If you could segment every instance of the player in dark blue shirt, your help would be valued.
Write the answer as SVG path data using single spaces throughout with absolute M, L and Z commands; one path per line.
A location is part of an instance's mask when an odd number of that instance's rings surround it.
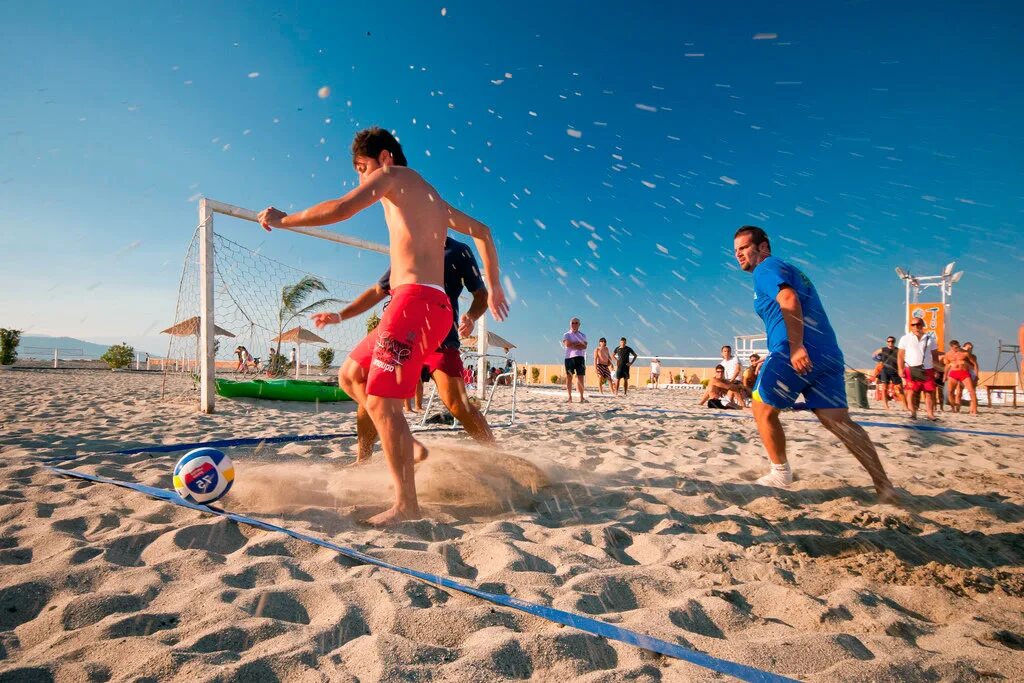
M 740 267 L 754 276 L 754 309 L 765 323 L 769 354 L 763 363 L 753 391 L 753 412 L 772 467 L 767 475 L 758 480 L 759 484 L 778 487 L 788 486 L 792 480 L 792 473 L 786 457 L 785 435 L 779 416 L 780 410 L 792 407 L 800 393 L 825 428 L 839 438 L 869 473 L 881 500 L 892 502 L 894 491 L 867 433 L 850 418 L 845 396 L 843 355 L 813 284 L 798 268 L 773 256 L 768 238 L 762 228 L 744 225 L 734 235 L 734 253 Z
M 450 301 L 453 314 L 452 328 L 438 349 L 425 357 L 423 370 L 424 380 L 432 378 L 437 386 L 439 398 L 472 438 L 483 443 L 494 443 L 493 434 L 482 413 L 469 399 L 463 375 L 460 338 L 471 334 L 476 320 L 487 311 L 488 293 L 472 250 L 465 244 L 447 236 L 445 243 L 445 262 L 444 289 Z M 341 319 L 348 319 L 369 310 L 390 294 L 390 267 L 381 277 L 375 286 L 368 289 L 341 311 Z M 357 413 L 358 452 L 357 463 L 369 460 L 378 435 L 377 430 L 361 405 Z M 473 301 L 468 311 L 460 317 L 458 299 L 464 289 L 473 294 Z M 427 454 L 426 448 L 416 440 L 415 449 L 415 460 L 423 460 Z

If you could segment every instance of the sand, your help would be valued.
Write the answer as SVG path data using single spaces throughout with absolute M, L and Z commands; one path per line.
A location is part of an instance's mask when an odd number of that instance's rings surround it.
M 869 427 L 891 477 L 906 493 L 904 507 L 875 504 L 866 475 L 834 439 L 800 413 L 785 415 L 797 481 L 784 493 L 752 484 L 766 465 L 752 419 L 696 408 L 697 395 L 676 391 L 644 391 L 567 406 L 559 392 L 521 391 L 519 425 L 498 431 L 499 450 L 480 449 L 459 432 L 423 435 L 432 455 L 417 471 L 426 518 L 383 531 L 360 526 L 357 521 L 384 508 L 391 494 L 379 450 L 370 465 L 353 469 L 354 438 L 230 449 L 238 478 L 223 507 L 297 529 L 408 567 L 446 575 L 486 590 L 586 614 L 707 653 L 807 681 L 1024 680 L 1024 439 Z M 0 376 L 0 680 L 262 681 L 495 680 L 659 681 L 724 680 L 701 668 L 352 561 L 309 544 L 164 503 L 124 489 L 55 476 L 38 459 L 77 455 L 69 465 L 83 471 L 168 488 L 175 455 L 109 456 L 102 452 L 144 444 L 348 431 L 355 425 L 350 407 L 220 400 L 217 415 L 201 416 L 188 404 L 159 402 L 159 374 L 16 369 Z M 1024 410 L 1004 409 L 975 418 L 944 413 L 942 425 L 1024 435 Z M 854 416 L 906 425 L 907 417 L 874 408 Z

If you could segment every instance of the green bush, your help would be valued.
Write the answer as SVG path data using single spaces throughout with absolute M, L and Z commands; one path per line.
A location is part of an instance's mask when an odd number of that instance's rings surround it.
M 130 367 L 134 358 L 135 352 L 134 348 L 122 342 L 121 344 L 112 346 L 101 356 L 101 360 L 107 363 L 111 369 L 122 369 Z
M 701 386 L 705 388 L 707 388 L 710 382 L 710 379 L 704 379 L 700 381 Z
M 321 369 L 325 372 L 329 369 L 335 358 L 335 353 L 333 349 L 329 347 L 319 349 L 318 355 Z
M 537 366 L 531 369 L 531 374 L 533 383 L 538 383 L 539 381 L 541 371 Z
M 17 358 L 17 348 L 20 342 L 21 331 L 12 329 L 0 328 L 0 365 L 13 365 Z
M 374 312 L 366 319 L 366 329 L 368 334 L 374 330 L 380 323 L 380 317 Z
M 673 382 L 676 384 L 681 384 L 682 382 L 682 375 L 677 373 L 673 377 Z
M 290 365 L 289 359 L 284 355 L 275 351 L 271 350 L 271 356 L 267 361 L 266 366 L 268 374 L 271 376 L 277 377 L 285 375 Z
M 559 377 L 557 374 L 553 374 L 550 379 L 552 384 L 558 384 L 559 382 Z

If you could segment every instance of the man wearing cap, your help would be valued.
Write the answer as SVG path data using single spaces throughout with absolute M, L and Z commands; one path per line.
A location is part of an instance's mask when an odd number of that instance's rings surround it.
M 927 419 L 936 420 L 934 412 L 935 402 L 935 364 L 938 360 L 938 352 L 935 338 L 929 334 L 925 334 L 925 324 L 922 318 L 914 318 L 911 322 L 911 331 L 899 339 L 897 361 L 900 372 L 905 382 L 906 396 L 912 419 L 916 419 L 917 408 L 914 399 L 916 393 L 923 391 L 926 405 Z

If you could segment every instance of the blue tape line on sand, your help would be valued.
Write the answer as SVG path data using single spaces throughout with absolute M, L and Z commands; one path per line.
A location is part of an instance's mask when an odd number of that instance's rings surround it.
M 962 429 L 923 424 L 912 423 L 908 424 L 854 420 L 858 425 L 873 427 L 895 429 L 905 429 L 914 431 L 952 433 L 959 433 L 973 435 L 1013 438 L 1024 438 L 1024 434 L 1018 434 Z M 668 414 L 694 415 L 699 414 L 711 414 L 717 416 L 741 418 L 746 417 L 752 417 L 749 413 L 738 411 L 685 411 L 651 408 L 634 408 L 639 412 L 652 412 Z M 812 418 L 797 418 L 793 421 L 817 422 L 819 420 Z
M 131 482 L 127 482 L 54 467 L 48 468 L 61 475 L 127 488 L 178 506 L 223 517 L 233 521 L 284 534 L 296 539 L 329 549 L 356 561 L 395 571 L 427 582 L 471 595 L 498 605 L 515 609 L 596 635 L 630 644 L 644 649 L 680 659 L 713 671 L 729 675 L 743 681 L 763 683 L 796 683 L 793 679 L 714 657 L 662 640 L 581 615 L 520 600 L 507 596 L 490 593 L 462 584 L 443 576 L 422 572 L 383 561 L 370 555 L 280 526 L 210 506 L 194 504 L 183 499 L 174 492 Z

